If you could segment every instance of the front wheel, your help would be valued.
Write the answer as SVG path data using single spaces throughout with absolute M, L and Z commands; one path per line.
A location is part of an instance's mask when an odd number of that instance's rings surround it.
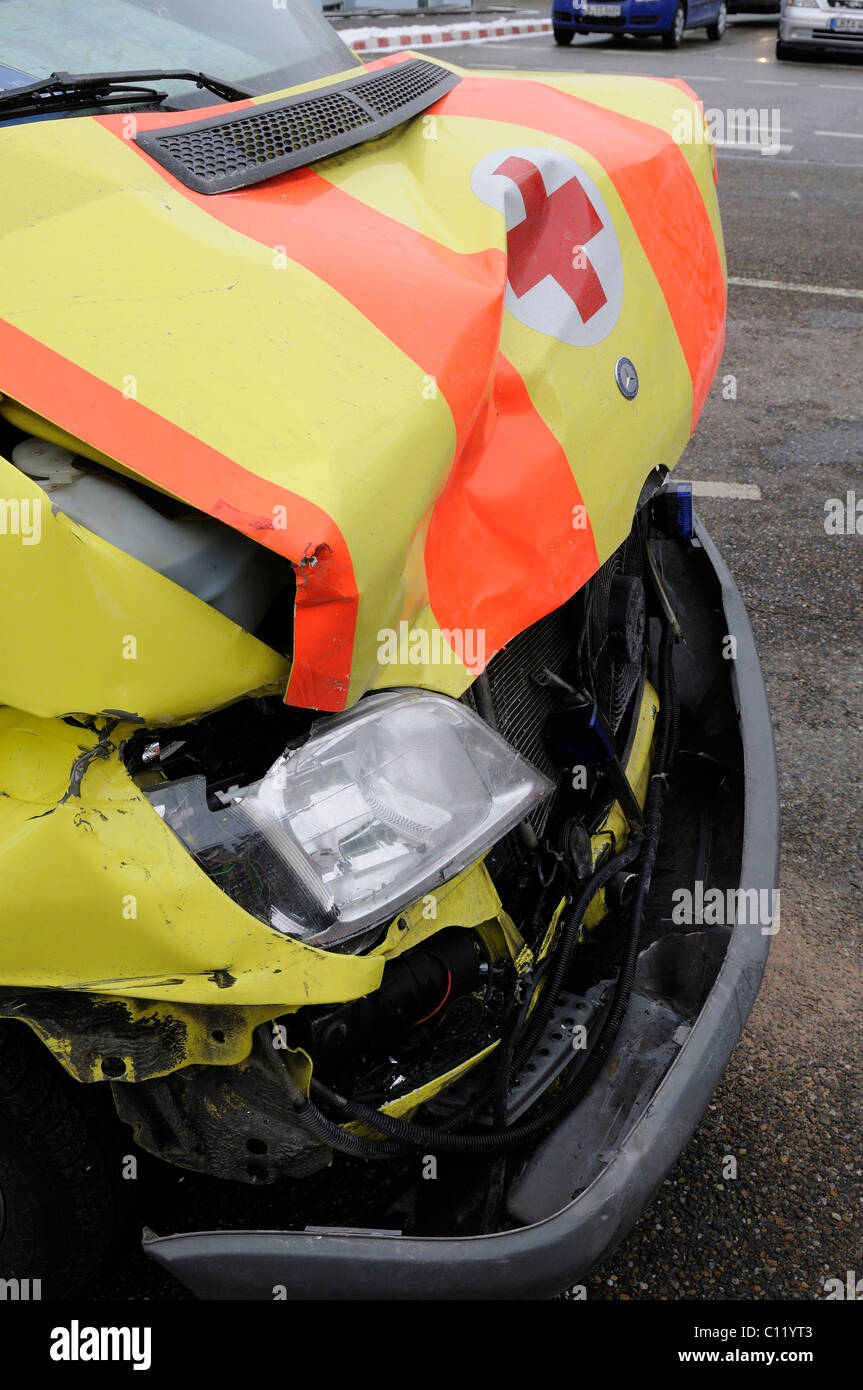
M 553 26 L 553 34 L 556 44 L 563 46 L 567 46 L 571 44 L 574 36 L 574 30 L 558 26 Z
M 675 49 L 679 48 L 681 44 L 685 27 L 685 10 L 683 4 L 678 4 L 673 17 L 670 29 L 662 34 L 662 42 L 665 47 Z
M 706 31 L 708 40 L 717 41 L 721 40 L 725 32 L 727 19 L 727 12 L 725 0 L 722 0 L 715 20 L 712 24 L 708 25 Z

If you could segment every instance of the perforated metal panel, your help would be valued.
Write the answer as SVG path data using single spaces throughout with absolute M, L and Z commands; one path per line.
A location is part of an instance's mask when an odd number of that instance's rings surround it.
M 561 769 L 553 764 L 546 751 L 541 733 L 548 716 L 565 707 L 560 691 L 540 679 L 546 670 L 563 677 L 572 656 L 572 638 L 571 619 L 565 606 L 548 615 L 515 638 L 489 662 L 487 669 L 488 685 L 499 733 L 553 783 L 560 783 Z M 549 818 L 555 798 L 549 796 L 528 817 L 537 834 L 541 835 Z M 474 693 L 470 690 L 461 698 L 473 709 L 477 709 Z
M 571 658 L 572 646 L 571 624 L 565 608 L 560 608 L 544 618 L 511 641 L 488 665 L 488 677 L 491 696 L 501 734 L 529 761 L 552 780 L 557 780 L 558 774 L 545 749 L 542 732 L 548 716 L 564 706 L 560 692 L 538 680 L 546 669 L 562 677 Z
M 416 59 L 306 95 L 274 101 L 239 113 L 230 113 L 182 126 L 141 133 L 136 139 L 141 148 L 185 185 L 199 192 L 214 193 L 239 189 L 302 166 L 386 132 L 429 107 L 461 81 L 457 76 L 426 60 Z
M 420 59 L 387 70 L 364 81 L 359 93 L 363 103 L 370 107 L 377 115 L 384 116 L 401 110 L 405 105 L 429 94 L 433 94 L 435 99 L 440 95 L 441 78 L 454 76 L 431 63 Z

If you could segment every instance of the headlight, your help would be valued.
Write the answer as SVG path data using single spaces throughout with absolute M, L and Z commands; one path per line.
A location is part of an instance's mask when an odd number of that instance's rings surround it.
M 351 712 L 315 724 L 306 743 L 279 758 L 260 782 L 232 792 L 225 807 L 210 811 L 203 776 L 188 777 L 147 792 L 149 800 L 215 882 L 249 912 L 275 928 L 318 946 L 347 940 L 395 916 L 398 911 L 475 861 L 552 789 L 550 783 L 470 709 L 442 695 L 413 691 L 370 696 Z

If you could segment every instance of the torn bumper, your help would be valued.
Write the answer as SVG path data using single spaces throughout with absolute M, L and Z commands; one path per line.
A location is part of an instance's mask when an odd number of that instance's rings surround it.
M 606 1165 L 580 1194 L 549 1216 L 501 1233 L 468 1237 L 413 1238 L 389 1232 L 344 1230 L 266 1231 L 216 1231 L 144 1237 L 145 1251 L 200 1298 L 274 1299 L 276 1289 L 289 1299 L 404 1299 L 539 1298 L 551 1296 L 579 1279 L 603 1260 L 630 1229 L 668 1173 L 697 1124 L 737 1042 L 759 988 L 771 936 L 762 926 L 738 922 L 731 930 L 726 956 L 700 1013 L 650 1101 L 610 1153 Z M 701 524 L 695 534 L 718 583 L 727 631 L 738 638 L 733 678 L 744 761 L 745 791 L 740 888 L 760 890 L 777 883 L 779 812 L 778 787 L 771 724 L 759 661 L 740 593 Z M 544 1162 L 566 1161 L 572 1145 L 572 1117 L 567 1117 L 545 1143 Z

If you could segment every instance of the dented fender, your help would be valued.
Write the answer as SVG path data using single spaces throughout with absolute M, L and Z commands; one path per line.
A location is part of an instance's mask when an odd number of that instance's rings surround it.
M 0 456 L 0 495 L 4 500 L 5 535 L 0 536 L 0 647 L 3 651 L 0 702 L 42 716 L 77 714 L 125 716 L 141 723 L 171 721 L 231 702 L 247 692 L 280 689 L 288 675 L 290 662 L 247 633 L 205 602 L 53 508 L 47 495 L 26 475 Z M 30 544 L 22 520 L 30 526 L 35 542 Z M 17 534 L 10 526 L 17 516 Z
M 0 878 L 5 906 L 0 921 L 0 959 L 4 964 L 0 1014 L 28 1021 L 78 1080 L 103 1080 L 102 1057 L 126 1058 L 125 1080 L 156 1076 L 190 1063 L 233 1064 L 247 1055 L 256 1025 L 304 1005 L 340 1003 L 366 995 L 379 986 L 385 962 L 449 924 L 482 930 L 494 955 L 518 952 L 520 938 L 506 917 L 485 866 L 479 862 L 437 890 L 434 919 L 424 916 L 422 901 L 400 914 L 373 952 L 359 957 L 307 946 L 251 917 L 209 879 L 129 777 L 118 753 L 130 725 L 92 731 L 6 709 L 0 712 Z

